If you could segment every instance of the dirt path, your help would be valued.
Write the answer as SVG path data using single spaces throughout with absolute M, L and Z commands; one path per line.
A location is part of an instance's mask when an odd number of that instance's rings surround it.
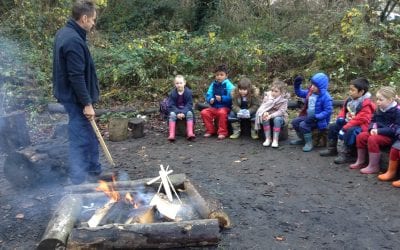
M 181 137 L 174 143 L 167 143 L 165 132 L 148 127 L 145 138 L 133 139 L 122 142 L 107 142 L 116 163 L 123 169 L 128 172 L 131 179 L 137 179 L 155 176 L 160 164 L 169 165 L 177 173 L 184 173 L 205 189 L 214 197 L 221 201 L 234 224 L 232 229 L 223 231 L 222 238 L 218 248 L 226 249 L 396 249 L 400 244 L 399 190 L 391 187 L 390 183 L 378 182 L 375 175 L 362 175 L 357 171 L 349 170 L 346 165 L 336 165 L 332 163 L 333 158 L 321 158 L 316 151 L 304 154 L 299 147 L 281 143 L 280 149 L 264 148 L 260 141 L 254 141 L 247 137 L 234 140 L 219 141 L 215 138 L 205 139 L 200 137 L 194 142 L 189 142 Z M 0 249 L 33 249 L 38 242 L 59 199 L 62 195 L 65 182 L 54 183 L 50 182 L 28 190 L 14 190 L 0 172 L 0 211 L 2 222 L 0 229 Z

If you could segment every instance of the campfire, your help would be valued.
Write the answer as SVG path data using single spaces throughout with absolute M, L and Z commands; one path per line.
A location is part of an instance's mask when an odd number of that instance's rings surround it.
M 65 187 L 69 194 L 63 197 L 48 226 L 37 249 L 54 249 L 58 247 L 65 247 L 69 249 L 96 249 L 121 248 L 125 249 L 148 248 L 166 248 L 192 246 L 214 245 L 218 243 L 221 229 L 230 227 L 230 220 L 223 210 L 221 205 L 217 200 L 213 199 L 198 187 L 183 174 L 170 174 L 174 171 L 168 168 L 164 168 L 161 164 L 158 177 L 129 181 L 118 181 L 113 178 L 112 182 L 101 181 L 97 184 L 87 184 Z

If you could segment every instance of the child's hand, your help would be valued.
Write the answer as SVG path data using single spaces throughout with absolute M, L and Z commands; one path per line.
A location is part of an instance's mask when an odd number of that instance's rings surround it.
M 270 118 L 269 117 L 269 113 L 268 112 L 264 112 L 263 115 L 263 120 L 269 120 Z
M 294 83 L 295 87 L 297 84 L 297 86 L 301 85 L 304 79 L 301 75 L 296 75 L 294 79 L 293 85 Z
M 370 131 L 370 135 L 378 135 L 378 129 L 371 129 Z
M 179 113 L 177 116 L 177 118 L 181 120 L 185 118 L 185 115 L 183 113 Z
M 215 95 L 216 100 L 219 102 L 222 100 L 222 97 L 218 95 Z
M 210 100 L 210 104 L 213 104 L 215 100 L 216 99 L 212 98 Z

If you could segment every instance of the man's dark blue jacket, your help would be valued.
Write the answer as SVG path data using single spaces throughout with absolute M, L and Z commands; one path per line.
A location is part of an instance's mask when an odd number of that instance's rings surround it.
M 58 31 L 55 37 L 53 57 L 53 93 L 57 100 L 62 103 L 76 103 L 83 106 L 97 102 L 99 98 L 99 86 L 94 64 L 90 52 L 86 43 L 86 31 L 77 24 L 74 20 L 70 19 L 64 27 Z

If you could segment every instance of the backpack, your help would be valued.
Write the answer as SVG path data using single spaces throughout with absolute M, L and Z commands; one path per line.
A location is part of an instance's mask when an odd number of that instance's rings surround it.
M 159 103 L 159 109 L 161 118 L 165 120 L 168 120 L 169 115 L 168 108 L 169 98 L 167 97 L 165 98 L 161 101 Z

